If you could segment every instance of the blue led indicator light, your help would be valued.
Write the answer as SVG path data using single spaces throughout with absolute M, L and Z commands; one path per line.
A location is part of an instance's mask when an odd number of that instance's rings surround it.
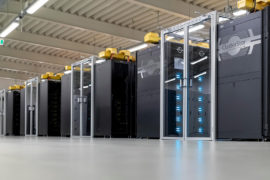
M 198 76 L 198 81 L 201 82 L 203 81 L 203 77 L 201 75 L 199 78 Z
M 176 79 L 181 79 L 181 73 L 176 73 Z
M 179 133 L 181 132 L 181 127 L 176 127 L 176 132 Z
M 203 97 L 201 96 L 199 96 L 198 99 L 199 102 L 203 102 Z
M 203 133 L 203 128 L 201 126 L 198 130 L 199 133 Z
M 179 93 L 176 97 L 176 100 L 180 101 L 181 99 L 181 95 Z
M 203 123 L 203 118 L 201 117 L 199 117 L 198 120 L 199 123 Z
M 177 116 L 176 118 L 176 122 L 179 122 L 177 123 L 181 122 L 182 119 L 181 116 Z
M 176 111 L 180 112 L 181 111 L 181 107 L 180 106 L 176 106 Z
M 202 92 L 203 90 L 202 86 L 199 86 L 198 89 L 199 92 Z
M 199 107 L 198 110 L 200 113 L 203 112 L 203 108 L 201 107 Z
M 179 90 L 181 90 L 181 86 L 180 85 L 176 85 L 176 89 Z

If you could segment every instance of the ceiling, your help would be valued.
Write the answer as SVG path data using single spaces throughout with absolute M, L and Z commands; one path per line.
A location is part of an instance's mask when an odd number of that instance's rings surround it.
M 192 18 L 213 10 L 222 11 L 227 4 L 227 0 L 142 0 L 49 0 L 42 8 L 32 15 L 26 15 L 21 22 L 20 27 L 5 38 L 5 45 L 0 47 L 0 77 L 25 80 L 48 71 L 55 72 L 63 71 L 64 65 L 68 65 L 91 55 L 95 55 L 107 47 L 114 47 L 123 49 L 134 46 L 142 42 L 146 32 L 158 32 L 162 29 L 178 24 Z M 1 0 L 0 15 L 0 30 L 6 27 L 18 14 L 28 2 L 33 0 Z M 231 5 L 235 6 L 236 0 L 230 0 Z

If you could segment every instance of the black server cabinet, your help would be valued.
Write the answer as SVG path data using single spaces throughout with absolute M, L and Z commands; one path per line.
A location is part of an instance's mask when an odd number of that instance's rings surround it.
M 178 82 L 183 78 L 184 68 L 183 64 L 181 63 L 183 59 L 184 45 L 178 43 L 166 42 L 164 47 L 165 49 L 165 59 L 164 70 L 164 74 L 167 79 L 175 79 L 177 80 L 167 84 L 164 91 L 165 95 L 165 102 L 166 106 L 164 107 L 165 113 L 165 117 L 166 121 L 164 123 L 164 132 L 165 136 L 172 137 L 182 137 L 183 133 L 182 128 L 183 130 L 183 108 L 181 108 L 183 101 L 183 89 Z
M 270 91 L 269 87 L 270 83 L 269 84 L 270 78 L 270 69 L 269 71 L 270 65 L 269 61 L 270 59 L 270 12 L 270 7 L 266 7 L 263 12 L 263 34 L 262 38 L 263 48 L 263 98 L 263 136 L 269 139 L 270 135 L 270 109 Z
M 211 91 L 210 87 L 211 81 L 210 82 L 211 67 L 211 61 L 210 63 L 211 58 L 207 58 L 199 63 L 195 63 L 202 59 L 210 56 L 209 48 L 205 48 L 197 46 L 189 46 L 189 59 L 190 63 L 188 71 L 188 75 L 190 83 L 190 85 L 188 88 L 188 118 L 187 133 L 188 137 L 210 137 L 210 117 L 211 95 L 210 97 Z M 198 76 L 198 75 L 206 73 L 204 75 Z
M 21 89 L 20 98 L 20 135 L 23 136 L 25 135 L 25 88 L 23 89 Z
M 60 114 L 61 107 L 60 102 L 61 104 L 61 81 L 57 80 L 50 80 L 44 79 L 40 81 L 39 106 L 39 116 L 38 131 L 38 135 L 41 136 L 60 136 L 61 134 L 60 121 L 61 112 Z
M 73 95 L 72 103 L 72 115 L 73 113 L 72 121 L 72 130 L 73 136 L 78 136 L 82 133 L 82 136 L 90 136 L 91 124 L 91 87 L 90 89 L 91 83 L 91 71 L 87 70 L 89 68 L 86 68 L 83 72 L 81 71 L 74 70 L 73 73 L 73 87 L 72 91 Z M 82 78 L 83 85 L 82 96 L 80 95 L 81 91 L 80 88 L 81 84 L 81 78 L 80 76 L 82 72 L 83 74 L 83 80 Z M 82 121 L 82 132 L 80 133 L 80 117 Z M 81 113 L 80 111 L 82 111 L 82 115 Z
M 160 138 L 160 47 L 159 45 L 137 52 L 137 100 L 137 127 L 136 125 L 137 132 L 136 134 L 138 138 Z
M 20 90 L 11 90 L 7 92 L 7 100 L 6 117 L 6 135 L 20 135 Z
M 268 87 L 269 75 L 268 71 L 269 65 L 268 63 L 269 59 L 268 55 L 269 51 L 269 7 L 262 11 L 251 14 L 218 26 L 219 50 L 218 73 L 218 101 L 217 134 L 217 138 L 222 139 L 261 139 L 269 137 L 268 123 L 269 121 L 268 115 L 269 111 L 268 98 L 269 100 Z
M 206 48 L 194 45 L 190 45 L 188 48 L 189 52 L 189 56 L 188 75 L 189 84 L 187 98 L 188 107 L 187 110 L 187 137 L 210 137 L 210 92 L 209 86 L 210 68 L 210 58 L 205 58 L 209 56 L 209 48 Z M 165 83 L 165 111 L 164 134 L 168 137 L 183 137 L 183 101 L 184 97 L 182 84 L 184 79 L 184 45 L 180 43 L 166 42 L 164 47 L 165 49 L 165 60 L 164 69 L 165 79 L 170 82 Z
M 101 64 L 96 64 L 95 71 L 95 97 L 94 99 L 95 103 L 94 136 L 125 137 L 135 137 L 136 130 L 135 117 L 136 116 L 135 111 L 136 106 L 135 103 L 135 83 L 136 79 L 135 75 L 136 71 L 136 64 L 132 62 L 128 62 L 115 60 L 108 60 Z
M 63 76 L 62 75 L 61 84 L 61 136 L 70 136 L 70 132 L 71 116 L 70 112 L 71 104 L 71 74 L 67 74 Z
M 72 130 L 73 134 L 71 135 L 76 135 L 76 136 L 80 135 L 80 100 L 79 102 L 80 96 L 80 71 L 73 71 L 73 87 L 72 91 L 73 95 L 72 103 L 73 108 L 72 111 L 73 115 L 72 119 Z M 83 103 L 83 110 L 85 110 L 86 103 Z

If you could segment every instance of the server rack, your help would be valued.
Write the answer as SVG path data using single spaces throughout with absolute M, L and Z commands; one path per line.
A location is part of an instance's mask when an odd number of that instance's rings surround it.
M 38 130 L 39 128 L 38 135 L 41 136 L 60 136 L 61 134 L 61 128 L 60 126 L 61 122 L 60 118 L 61 114 L 60 109 L 61 111 L 61 80 L 43 79 L 40 81 L 39 104 L 39 117 Z
M 219 48 L 218 75 L 218 110 L 217 133 L 217 139 L 260 139 L 269 138 L 269 35 L 269 6 L 265 10 L 250 14 L 223 24 L 218 27 Z
M 94 127 L 94 98 L 94 63 L 96 58 L 93 56 L 75 63 L 71 65 L 71 124 L 70 126 L 71 136 L 89 137 L 93 137 Z
M 202 140 L 215 140 L 216 106 L 216 44 L 218 13 L 214 11 L 178 25 L 177 25 L 161 31 L 161 49 L 160 100 L 160 138 L 163 139 Z M 175 52 L 171 51 L 175 48 Z
M 37 136 L 39 128 L 38 130 L 39 106 L 39 77 L 35 77 L 26 81 L 25 94 L 25 114 L 24 112 L 25 118 L 25 123 L 24 127 L 25 133 L 23 133 L 27 136 Z
M 136 132 L 136 136 L 139 138 L 160 138 L 160 118 L 159 114 L 160 110 L 160 46 L 158 45 L 138 52 L 136 58 L 137 64 L 137 109 Z
M 25 88 L 23 88 L 22 90 L 21 88 L 20 95 L 20 135 L 23 136 L 25 135 Z
M 95 105 L 94 134 L 95 136 L 110 137 L 135 137 L 135 115 L 135 99 L 136 65 L 134 62 L 130 62 L 115 60 L 107 60 L 102 63 L 95 65 Z
M 165 112 L 167 119 L 164 123 L 164 132 L 167 136 L 172 137 L 183 136 L 183 90 L 181 82 L 182 82 L 184 71 L 183 71 L 184 45 L 181 43 L 166 42 L 164 45 L 165 49 L 165 54 L 167 62 L 167 70 L 165 70 L 165 74 L 167 74 L 168 80 L 165 81 L 166 87 L 165 94 L 166 110 Z
M 210 131 L 210 85 L 211 85 L 209 76 L 211 69 L 211 62 L 209 56 L 209 48 L 194 44 L 187 45 L 188 51 L 189 67 L 186 69 L 189 83 L 186 99 L 187 99 L 187 119 L 188 117 L 186 132 L 188 137 L 210 137 Z M 167 120 L 164 124 L 165 129 L 164 131 L 167 136 L 172 137 L 183 136 L 183 118 L 184 114 L 183 109 L 184 95 L 183 90 L 184 86 L 183 84 L 184 64 L 183 60 L 184 56 L 184 44 L 168 41 L 164 44 L 165 50 L 165 55 L 167 62 L 165 73 L 168 80 L 165 81 L 166 86 L 165 93 L 165 97 L 166 107 L 165 116 Z
M 270 83 L 269 84 L 270 75 L 270 71 L 269 69 L 270 65 L 269 61 L 270 57 L 270 36 L 269 38 L 270 30 L 270 7 L 266 7 L 263 12 L 263 34 L 262 38 L 263 48 L 263 65 L 264 63 L 263 70 L 263 97 L 264 95 L 263 102 L 263 137 L 269 139 L 270 135 L 270 114 L 269 116 L 270 110 L 269 104 L 270 102 L 270 91 L 269 87 Z
M 20 123 L 21 125 L 20 116 L 20 110 L 21 112 L 20 105 L 20 99 L 21 101 L 20 94 L 21 94 L 20 90 L 8 90 L 7 93 L 6 98 L 7 96 L 7 103 L 6 101 L 7 106 L 6 111 L 6 135 L 20 135 Z
M 2 90 L 0 90 L 0 135 L 6 135 L 6 90 L 4 89 Z
M 71 74 L 65 74 L 61 79 L 61 126 L 61 136 L 70 136 L 70 120 L 71 108 L 70 110 L 71 102 L 70 96 L 71 92 Z

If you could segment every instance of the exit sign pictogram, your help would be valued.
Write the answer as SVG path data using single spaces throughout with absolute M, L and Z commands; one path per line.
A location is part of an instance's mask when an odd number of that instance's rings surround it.
M 3 46 L 4 44 L 4 39 L 0 39 L 0 46 Z

